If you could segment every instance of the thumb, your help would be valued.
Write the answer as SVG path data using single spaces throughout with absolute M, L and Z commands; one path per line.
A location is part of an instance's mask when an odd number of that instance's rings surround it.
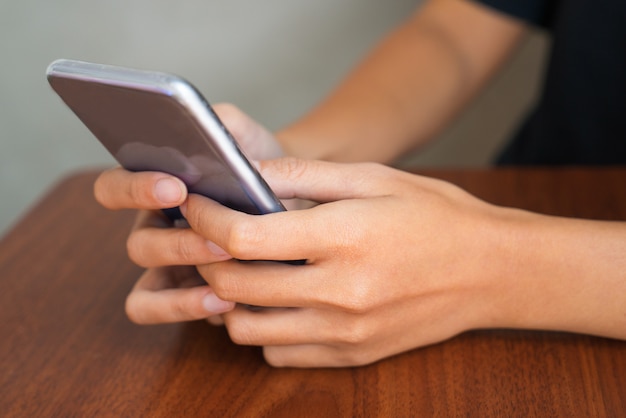
M 282 199 L 290 199 L 295 198 L 322 202 L 378 196 L 384 189 L 380 188 L 385 172 L 392 169 L 376 163 L 356 163 L 344 164 L 287 157 L 279 159 L 259 162 L 259 171 L 278 197 Z

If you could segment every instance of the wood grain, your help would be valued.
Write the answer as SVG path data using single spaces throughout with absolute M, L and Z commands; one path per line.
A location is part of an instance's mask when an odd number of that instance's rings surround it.
M 83 173 L 68 177 L 47 194 L 0 242 L 0 417 L 161 417 L 184 416 L 237 417 L 406 417 L 412 416 L 549 417 L 613 417 L 626 416 L 626 342 L 563 333 L 498 330 L 470 332 L 443 343 L 412 351 L 365 367 L 334 370 L 273 369 L 265 364 L 258 348 L 237 346 L 230 341 L 224 329 L 211 327 L 201 322 L 152 326 L 135 326 L 126 319 L 123 309 L 125 297 L 140 272 L 125 256 L 125 238 L 135 215 L 131 211 L 109 212 L 99 207 L 90 196 L 95 173 Z M 584 168 L 425 171 L 421 173 L 447 179 L 490 202 L 552 214 L 601 219 L 626 220 L 626 168 L 588 169 Z

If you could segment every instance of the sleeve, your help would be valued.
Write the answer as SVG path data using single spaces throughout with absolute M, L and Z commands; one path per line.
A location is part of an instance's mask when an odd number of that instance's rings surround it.
M 534 25 L 545 27 L 550 25 L 556 1 L 544 0 L 523 0 L 519 1 L 503 0 L 470 0 L 478 3 L 483 4 L 491 8 L 527 22 Z

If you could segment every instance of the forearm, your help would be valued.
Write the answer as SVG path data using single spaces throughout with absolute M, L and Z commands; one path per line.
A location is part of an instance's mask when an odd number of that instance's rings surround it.
M 448 50 L 439 47 L 439 40 L 434 36 L 424 36 L 414 46 L 409 38 L 416 36 L 421 30 L 405 24 L 384 41 L 329 97 L 310 113 L 278 135 L 289 154 L 333 161 L 373 161 L 388 162 L 413 146 L 425 141 L 434 135 L 459 106 L 468 93 L 462 79 L 462 72 Z
M 391 34 L 364 60 L 326 100 L 297 122 L 277 134 L 287 154 L 308 158 L 342 161 L 368 161 L 390 162 L 408 150 L 424 143 L 435 136 L 479 89 L 506 57 L 523 33 L 523 27 L 519 24 L 488 12 L 469 2 L 457 0 L 436 0 L 430 2 Z
M 500 305 L 496 311 L 502 314 L 497 318 L 493 318 L 496 326 L 522 328 L 568 331 L 626 339 L 626 223 L 582 220 L 551 217 L 514 211 L 517 215 L 512 227 L 505 229 L 509 243 L 501 247 L 507 255 L 497 260 L 502 264 L 503 272 L 494 298 Z

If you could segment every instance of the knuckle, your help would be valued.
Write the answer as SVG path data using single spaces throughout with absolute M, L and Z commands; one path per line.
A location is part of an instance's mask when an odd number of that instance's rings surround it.
M 357 186 L 361 190 L 369 190 L 381 187 L 389 193 L 393 192 L 394 184 L 399 183 L 405 184 L 403 180 L 401 183 L 402 178 L 406 173 L 383 164 L 372 162 L 364 162 L 357 165 L 358 169 L 355 178 L 344 179 L 344 180 L 355 184 L 346 184 L 346 187 L 352 186 L 353 187 Z
M 182 264 L 186 265 L 194 262 L 197 257 L 192 244 L 188 238 L 189 238 L 186 230 L 180 230 L 175 232 L 170 249 L 171 249 L 171 256 L 174 261 L 175 259 L 177 264 Z
M 186 302 L 188 301 L 184 298 L 171 298 L 169 302 L 165 312 L 169 318 L 173 321 L 183 321 L 193 319 L 196 317 L 193 314 L 191 305 Z
M 211 265 L 199 266 L 198 269 L 200 273 L 210 285 L 214 292 L 220 299 L 227 300 L 233 300 L 240 295 L 238 291 L 237 281 L 232 273 L 228 269 L 216 264 L 217 265 Z
M 310 166 L 305 160 L 293 157 L 286 157 L 281 159 L 277 162 L 279 170 L 287 174 L 288 178 L 295 180 L 303 176 L 309 166 Z
M 353 314 L 363 314 L 370 310 L 370 302 L 365 298 L 361 296 L 353 296 L 348 299 L 342 302 L 342 307 L 345 312 Z
M 350 294 L 340 299 L 338 307 L 347 313 L 351 314 L 362 315 L 367 313 L 375 307 L 375 296 L 369 286 L 361 282 L 359 285 L 353 286 Z
M 258 222 L 254 222 L 253 218 L 246 217 L 241 220 L 233 224 L 228 233 L 226 245 L 226 251 L 235 258 L 246 259 L 265 241 L 264 233 Z
M 150 205 L 151 207 L 154 203 L 151 191 L 144 184 L 138 181 L 130 181 L 127 186 L 126 192 L 131 202 L 138 206 L 142 207 Z
M 342 329 L 337 338 L 339 343 L 350 346 L 359 346 L 364 344 L 372 338 L 372 329 L 360 317 L 353 320 Z

